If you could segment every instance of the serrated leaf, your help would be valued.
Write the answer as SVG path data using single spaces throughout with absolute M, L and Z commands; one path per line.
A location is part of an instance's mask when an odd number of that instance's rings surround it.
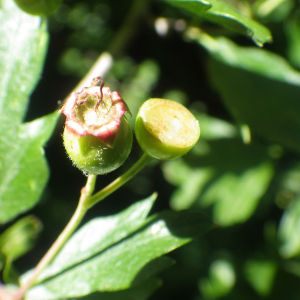
M 198 1 L 192 0 L 179 1 L 164 0 L 171 4 L 184 9 L 200 17 L 204 18 L 220 25 L 230 30 L 232 30 L 251 37 L 258 46 L 262 46 L 264 43 L 272 41 L 272 36 L 270 31 L 268 28 L 254 20 L 242 14 L 238 11 L 233 8 L 225 2 L 220 0 L 196 0 Z
M 29 97 L 40 76 L 48 43 L 48 35 L 46 29 L 46 23 L 39 17 L 34 17 L 20 11 L 15 5 L 13 1 L 5 0 L 1 2 L 0 19 L 0 49 L 0 70 L 1 74 L 0 81 L 0 223 L 6 222 L 32 207 L 41 195 L 48 177 L 48 168 L 43 155 L 42 147 L 53 131 L 58 115 L 54 113 L 29 123 L 21 124 L 27 111 Z
M 252 19 L 242 14 L 231 7 L 226 3 L 219 0 L 209 0 L 209 3 L 213 6 L 205 13 L 204 17 L 209 20 L 219 24 L 224 27 L 251 37 L 258 46 L 262 46 L 264 43 L 272 41 L 272 36 L 270 31 L 268 28 Z
M 6 222 L 22 212 L 26 211 L 36 203 L 43 190 L 48 178 L 48 168 L 43 151 L 42 146 L 52 133 L 58 117 L 58 112 L 53 113 L 29 123 L 21 124 L 14 136 L 6 136 L 5 143 L 0 144 L 0 208 L 0 223 Z M 0 139 L 4 139 L 3 135 Z
M 213 227 L 213 223 L 201 214 L 193 212 L 172 212 L 168 211 L 160 214 L 148 224 L 130 236 L 107 249 L 97 255 L 93 256 L 79 264 L 41 283 L 29 290 L 26 296 L 27 300 L 48 300 L 83 296 L 96 291 L 116 291 L 126 289 L 140 284 L 170 264 L 168 261 L 162 260 L 151 262 L 158 257 L 175 249 L 187 243 L 194 237 L 202 234 Z
M 75 265 L 104 250 L 115 243 L 121 240 L 142 226 L 156 198 L 156 193 L 143 201 L 139 201 L 120 213 L 112 216 L 95 218 L 77 231 L 58 254 L 53 261 L 39 277 L 39 281 L 42 281 Z

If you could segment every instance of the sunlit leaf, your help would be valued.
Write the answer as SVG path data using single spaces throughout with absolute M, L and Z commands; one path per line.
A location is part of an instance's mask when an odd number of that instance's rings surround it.
M 251 37 L 257 45 L 262 46 L 264 43 L 272 41 L 272 36 L 270 31 L 267 27 L 248 17 L 231 7 L 226 1 L 218 0 L 187 0 L 183 1 L 173 0 L 174 1 L 167 0 L 167 2 L 171 4 L 184 9 L 198 16 L 209 20 L 229 29 Z
M 203 0 L 164 0 L 167 2 L 173 5 L 184 9 L 194 14 L 201 15 L 206 12 L 210 7 L 211 9 L 211 3 L 210 5 L 209 1 Z
M 26 211 L 34 205 L 40 196 L 48 179 L 48 167 L 44 155 L 42 147 L 49 138 L 54 128 L 59 114 L 57 112 L 28 123 L 24 123 L 19 126 L 14 136 L 1 136 L 1 139 L 5 138 L 5 142 L 0 145 L 0 169 L 3 171 L 0 174 L 0 222 L 4 222 L 9 220 L 22 212 Z
M 116 291 L 130 288 L 141 284 L 148 279 L 173 264 L 172 260 L 158 257 L 183 245 L 212 228 L 213 224 L 202 214 L 190 212 L 175 212 L 167 211 L 158 215 L 154 218 L 150 217 L 149 223 L 127 237 L 117 242 L 99 253 L 87 258 L 80 263 L 35 286 L 27 292 L 26 300 L 32 300 L 36 299 L 43 300 L 47 300 L 83 296 L 96 291 Z M 123 224 L 123 228 L 117 230 L 123 230 L 130 225 L 130 219 L 127 224 Z M 80 240 L 76 243 L 82 245 Z
M 0 15 L 0 49 L 0 69 L 1 73 L 0 82 L 0 223 L 6 222 L 22 212 L 26 211 L 33 206 L 41 195 L 48 177 L 48 168 L 43 153 L 42 147 L 49 138 L 54 128 L 57 118 L 57 112 L 29 123 L 21 124 L 27 111 L 29 97 L 40 78 L 48 42 L 48 35 L 46 29 L 46 23 L 39 17 L 34 17 L 20 11 L 15 5 L 13 1 L 3 0 L 1 4 Z
M 127 209 L 116 215 L 106 217 L 96 218 L 91 221 L 76 232 L 55 258 L 54 260 L 40 276 L 38 280 L 45 280 L 45 279 L 61 272 L 64 270 L 73 266 L 104 250 L 115 243 L 124 238 L 145 224 L 145 220 L 156 198 L 156 193 L 150 197 L 134 204 Z

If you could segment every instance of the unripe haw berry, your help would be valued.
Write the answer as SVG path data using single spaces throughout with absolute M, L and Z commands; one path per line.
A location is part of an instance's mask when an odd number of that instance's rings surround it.
M 63 0 L 14 0 L 14 1 L 20 9 L 31 15 L 38 15 L 42 16 L 50 14 L 54 12 L 60 5 L 62 1 Z
M 176 158 L 181 156 L 188 152 L 196 143 L 200 136 L 200 128 L 198 122 L 192 113 L 186 108 L 180 104 L 174 101 L 163 99 L 148 99 L 141 107 L 136 118 L 135 129 L 136 138 L 143 151 L 152 157 L 161 160 L 167 160 Z
M 78 168 L 86 173 L 95 174 L 104 174 L 114 170 L 124 163 L 130 152 L 132 144 L 132 134 L 131 129 L 124 115 L 125 111 L 130 113 L 122 97 L 116 92 L 111 92 L 109 88 L 103 86 L 104 83 L 101 77 L 96 77 L 92 82 L 92 86 L 84 88 L 79 92 L 72 93 L 61 111 L 67 117 L 63 137 L 65 148 L 70 158 Z

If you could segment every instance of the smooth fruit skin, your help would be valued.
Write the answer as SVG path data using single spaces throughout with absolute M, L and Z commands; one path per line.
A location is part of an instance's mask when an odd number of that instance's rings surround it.
M 103 143 L 101 139 L 92 135 L 86 135 L 81 137 L 77 137 L 65 128 L 63 136 L 64 144 L 66 150 L 70 158 L 78 168 L 88 173 L 99 175 L 108 173 L 118 168 L 125 162 L 131 150 L 132 144 L 132 134 L 130 126 L 124 115 L 121 119 L 121 123 L 119 128 L 119 132 L 115 140 L 113 148 L 109 148 Z
M 148 99 L 141 107 L 137 116 L 135 126 L 135 134 L 138 142 L 143 151 L 153 158 L 161 160 L 168 160 L 176 158 L 186 154 L 196 143 L 200 136 L 200 128 L 198 122 L 189 110 L 180 104 L 174 101 L 165 99 Z

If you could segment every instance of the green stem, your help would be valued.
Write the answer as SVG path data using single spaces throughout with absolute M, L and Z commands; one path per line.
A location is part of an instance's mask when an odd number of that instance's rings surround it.
M 132 178 L 152 160 L 152 157 L 151 157 L 145 153 L 144 153 L 142 157 L 127 171 L 103 189 L 92 196 L 86 201 L 86 205 L 90 208 L 100 201 L 102 200 L 112 193 Z
M 89 196 L 93 193 L 97 176 L 95 175 L 89 174 L 86 185 L 81 191 L 81 194 L 78 205 L 72 217 L 69 222 L 65 228 L 54 243 L 35 268 L 28 281 L 19 289 L 17 293 L 14 297 L 14 299 L 23 299 L 25 292 L 33 285 L 40 274 L 44 269 L 52 260 L 62 247 L 68 239 L 78 226 L 83 218 L 88 209 L 86 203 L 89 198 Z
M 76 210 L 71 219 L 65 228 L 51 247 L 42 259 L 38 264 L 31 275 L 28 281 L 22 286 L 12 298 L 14 300 L 19 300 L 23 299 L 25 293 L 32 285 L 36 283 L 36 280 L 41 273 L 48 264 L 52 261 L 55 256 L 78 226 L 89 208 L 93 206 L 97 203 L 105 198 L 116 190 L 128 181 L 133 177 L 153 159 L 145 153 L 144 153 L 142 157 L 127 171 L 122 175 L 107 186 L 97 193 L 95 195 L 91 196 L 94 190 L 96 178 L 98 176 L 89 174 L 86 185 L 81 191 L 81 196 Z

